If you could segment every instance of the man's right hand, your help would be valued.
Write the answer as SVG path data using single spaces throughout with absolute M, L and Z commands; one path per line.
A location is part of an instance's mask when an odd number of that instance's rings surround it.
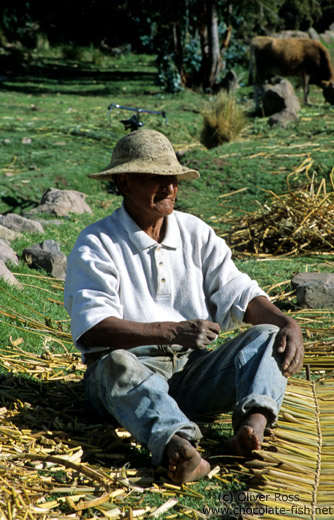
M 220 331 L 220 326 L 216 323 L 208 320 L 198 319 L 190 320 L 178 322 L 176 325 L 176 334 L 173 340 L 173 343 L 189 348 L 197 350 L 205 349 L 210 343 L 216 339 Z
M 113 349 L 121 348 L 126 349 L 144 345 L 169 345 L 176 344 L 181 345 L 187 348 L 198 349 L 203 349 L 214 340 L 215 340 L 220 331 L 219 324 L 207 320 L 199 319 L 189 320 L 178 322 L 166 322 L 140 323 L 113 317 L 109 317 L 104 319 L 81 336 L 80 340 L 80 344 L 87 349 L 98 346 Z

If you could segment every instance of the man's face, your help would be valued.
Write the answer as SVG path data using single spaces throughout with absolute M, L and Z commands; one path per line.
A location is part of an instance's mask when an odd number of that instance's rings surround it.
M 119 179 L 120 186 L 124 195 L 125 203 L 127 208 L 133 216 L 139 215 L 140 217 L 152 218 L 152 221 L 166 216 L 172 213 L 178 189 L 178 181 L 177 176 L 172 176 L 145 174 L 122 174 Z

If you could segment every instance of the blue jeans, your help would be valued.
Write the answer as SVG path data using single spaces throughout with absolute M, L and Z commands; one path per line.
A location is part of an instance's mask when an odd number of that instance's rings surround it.
M 269 418 L 270 427 L 276 420 L 283 399 L 287 381 L 280 370 L 281 356 L 272 350 L 278 329 L 275 325 L 258 325 L 247 330 L 235 338 L 227 342 L 214 351 L 185 349 L 180 346 L 160 346 L 156 345 L 132 348 L 128 350 L 118 349 L 104 355 L 87 369 L 84 380 L 86 399 L 103 418 L 114 417 L 139 443 L 147 445 L 152 454 L 152 463 L 159 464 L 163 461 L 166 446 L 174 434 L 178 434 L 196 445 L 202 436 L 196 421 L 199 417 L 233 410 L 232 423 L 235 431 L 252 408 L 264 408 Z

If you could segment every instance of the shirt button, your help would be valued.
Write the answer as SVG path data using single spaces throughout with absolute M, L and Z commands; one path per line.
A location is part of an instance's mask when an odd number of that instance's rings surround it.
M 159 262 L 159 266 L 162 266 L 163 264 L 163 262 Z
M 157 249 L 158 252 L 162 251 L 161 250 L 161 246 L 158 246 Z
M 162 283 L 165 283 L 166 281 L 165 277 L 164 279 L 163 277 L 161 280 Z

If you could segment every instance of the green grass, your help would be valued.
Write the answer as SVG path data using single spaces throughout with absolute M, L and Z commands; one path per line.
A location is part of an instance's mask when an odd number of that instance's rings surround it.
M 220 230 L 227 228 L 223 221 L 216 224 L 212 217 L 222 217 L 226 214 L 240 215 L 241 211 L 251 211 L 268 200 L 268 189 L 280 194 L 287 190 L 286 177 L 310 155 L 313 160 L 312 172 L 328 181 L 333 165 L 334 107 L 324 104 L 320 90 L 312 86 L 311 95 L 312 106 L 301 108 L 300 118 L 285 129 L 269 127 L 266 119 L 249 117 L 247 126 L 238 140 L 207 151 L 200 143 L 202 117 L 199 113 L 207 99 L 203 93 L 187 90 L 175 95 L 165 94 L 155 83 L 154 58 L 143 55 L 129 55 L 112 58 L 102 55 L 97 67 L 88 48 L 81 51 L 82 61 L 63 60 L 60 48 L 48 53 L 32 54 L 32 68 L 28 74 L 9 77 L 0 85 L 0 213 L 23 213 L 37 205 L 46 189 L 53 187 L 78 190 L 86 194 L 93 213 L 62 218 L 57 226 L 51 222 L 45 225 L 46 235 L 25 235 L 11 244 L 18 254 L 26 247 L 47 238 L 59 241 L 63 252 L 68 255 L 82 227 L 112 212 L 121 202 L 120 198 L 109 193 L 107 184 L 88 179 L 87 175 L 108 165 L 113 146 L 125 134 L 120 120 L 132 116 L 131 112 L 114 110 L 107 119 L 107 107 L 112 103 L 158 111 L 165 110 L 169 119 L 166 127 L 161 116 L 141 115 L 146 128 L 159 129 L 168 136 L 178 151 L 183 151 L 182 163 L 200 170 L 201 177 L 192 183 L 182 183 L 176 208 L 193 213 Z M 0 280 L 0 348 L 8 347 L 20 337 L 23 341 L 21 348 L 41 354 L 45 346 L 45 334 L 31 328 L 31 319 L 53 326 L 46 346 L 54 351 L 61 352 L 58 331 L 69 332 L 69 319 L 62 305 L 62 283 L 41 276 L 21 263 L 10 267 L 24 285 L 22 291 Z M 333 257 L 314 256 L 266 261 L 239 256 L 234 257 L 238 266 L 257 280 L 265 288 L 290 278 L 299 271 L 333 271 Z M 219 507 L 217 495 L 223 486 L 217 481 L 204 481 L 191 488 L 205 496 L 204 503 Z M 253 106 L 249 87 L 241 87 L 237 92 L 237 99 L 247 113 L 251 113 Z M 291 175 L 290 180 L 292 187 L 308 185 L 305 177 Z M 288 304 L 281 300 L 278 304 L 284 310 L 295 311 L 294 300 Z M 191 507 L 198 507 L 198 499 L 188 497 L 180 499 Z M 147 495 L 144 504 L 162 500 L 157 496 Z M 333 313 L 329 313 L 322 326 L 331 325 Z M 62 340 L 69 350 L 73 349 L 71 340 Z M 219 196 L 227 193 L 232 194 L 225 199 Z M 218 428 L 218 435 L 226 433 Z M 233 194 L 243 188 L 247 190 Z
M 214 226 L 218 231 L 226 229 L 223 215 L 239 215 L 244 211 L 251 211 L 269 200 L 268 189 L 280 194 L 287 190 L 287 177 L 310 155 L 313 161 L 312 173 L 327 180 L 334 164 L 332 146 L 334 127 L 334 107 L 324 103 L 320 89 L 313 86 L 311 92 L 312 105 L 301 109 L 299 119 L 286 128 L 270 128 L 266 119 L 249 117 L 247 125 L 238 140 L 208 150 L 199 142 L 203 123 L 200 112 L 209 98 L 201 92 L 186 90 L 176 95 L 167 94 L 155 84 L 156 71 L 153 56 L 130 54 L 112 58 L 101 54 L 99 66 L 95 65 L 91 49 L 80 49 L 81 61 L 63 60 L 61 48 L 32 53 L 30 68 L 26 74 L 9 76 L 0 86 L 0 213 L 22 213 L 37 206 L 44 192 L 50 187 L 79 190 L 87 195 L 86 201 L 92 207 L 93 214 L 71 215 L 55 225 L 52 218 L 45 227 L 46 235 L 25 235 L 11 244 L 20 256 L 24 248 L 45 238 L 52 238 L 60 242 L 64 254 L 69 253 L 81 229 L 90 223 L 112 212 L 121 203 L 120 198 L 109 193 L 107 184 L 89 179 L 87 175 L 105 167 L 109 162 L 113 146 L 125 132 L 120 120 L 131 116 L 132 112 L 114 109 L 107 118 L 108 105 L 112 104 L 167 112 L 167 126 L 161 116 L 146 114 L 140 116 L 146 127 L 160 130 L 168 136 L 177 150 L 184 153 L 181 160 L 184 164 L 199 170 L 202 176 L 191 183 L 182 182 L 176 208 L 193 213 Z M 325 264 L 318 256 L 287 261 L 261 262 L 236 257 L 236 262 L 265 286 L 290 277 L 296 272 L 305 270 L 305 265 L 311 265 L 314 270 L 331 270 L 332 263 Z M 68 319 L 63 307 L 46 302 L 37 278 L 36 288 L 26 287 L 22 292 L 0 281 L 0 286 L 18 299 L 22 308 L 31 298 L 37 311 L 45 307 L 45 314 L 56 320 Z M 253 107 L 251 88 L 244 86 L 237 90 L 236 97 L 245 112 L 251 114 Z M 308 181 L 303 175 L 289 176 L 291 187 L 306 186 Z M 1 341 L 6 342 L 9 333 L 15 337 L 24 332 L 3 326 L 0 335 Z M 25 276 L 33 272 L 21 263 L 13 269 L 21 275 L 20 279 L 27 283 Z M 6 309 L 12 306 L 12 296 L 3 295 L 2 304 Z M 35 337 L 34 348 L 39 349 L 42 339 Z M 231 196 L 221 198 L 225 193 Z

